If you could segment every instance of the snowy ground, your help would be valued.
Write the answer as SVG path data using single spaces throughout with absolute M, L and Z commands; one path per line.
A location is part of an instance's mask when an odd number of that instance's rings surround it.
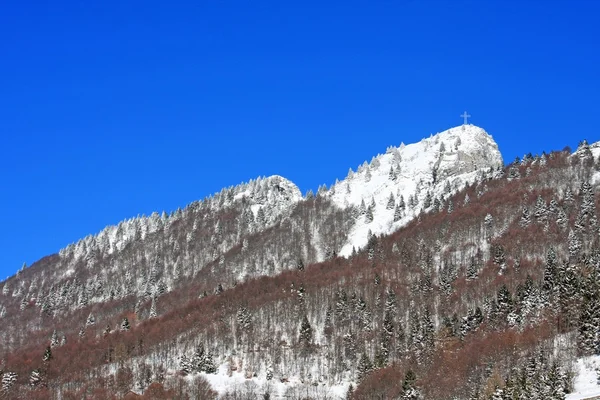
M 596 368 L 600 368 L 600 356 L 596 355 L 596 356 L 585 357 L 577 360 L 576 368 L 577 374 L 574 383 L 574 391 L 566 396 L 566 400 L 571 400 L 590 399 L 600 395 L 600 385 L 598 385 L 598 373 L 596 372 Z
M 299 394 L 307 390 L 308 395 L 317 395 L 321 398 L 334 399 L 343 399 L 348 389 L 348 383 L 330 386 L 322 384 L 315 385 L 305 385 L 296 378 L 292 378 L 287 382 L 281 382 L 275 379 L 268 381 L 263 377 L 246 379 L 244 374 L 236 371 L 229 373 L 228 365 L 224 364 L 219 367 L 216 374 L 201 374 L 210 384 L 213 390 L 217 391 L 220 395 L 237 390 L 243 393 L 248 393 L 251 391 L 258 395 L 264 393 L 267 389 L 271 394 L 271 398 L 277 399 L 281 398 L 285 398 L 286 392 L 296 389 Z

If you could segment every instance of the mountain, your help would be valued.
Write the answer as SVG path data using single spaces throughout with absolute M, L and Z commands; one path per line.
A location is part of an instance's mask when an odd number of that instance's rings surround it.
M 471 125 L 462 125 L 434 135 L 417 143 L 388 148 L 385 154 L 378 155 L 372 159 L 370 164 L 365 163 L 359 166 L 356 173 L 350 170 L 347 178 L 335 184 L 326 194 L 339 208 L 362 207 L 361 213 L 365 213 L 366 205 L 370 205 L 373 209 L 368 221 L 356 224 L 351 231 L 347 243 L 340 249 L 340 255 L 349 256 L 353 247 L 360 248 L 367 244 L 369 230 L 373 234 L 389 234 L 413 219 L 422 209 L 430 207 L 434 198 L 446 197 L 463 188 L 466 183 L 481 180 L 485 173 L 502 167 L 503 161 L 497 145 L 489 134 L 479 127 Z M 409 205 L 396 210 L 396 202 Z
M 137 392 L 148 398 L 216 398 L 258 398 L 417 398 L 419 394 L 427 399 L 560 398 L 573 387 L 573 359 L 599 353 L 600 309 L 595 306 L 600 295 L 600 227 L 597 220 L 597 187 L 600 182 L 600 145 L 583 142 L 572 155 L 569 150 L 526 156 L 505 166 L 495 141 L 481 128 L 464 124 L 412 144 L 389 148 L 330 187 L 304 197 L 293 183 L 276 175 L 231 187 L 183 209 L 124 221 L 66 247 L 0 283 L 0 371 L 4 398 L 133 398 Z

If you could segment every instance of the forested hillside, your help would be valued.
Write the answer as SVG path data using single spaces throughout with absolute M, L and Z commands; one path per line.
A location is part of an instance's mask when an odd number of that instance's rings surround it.
M 600 353 L 600 228 L 597 216 L 600 161 L 597 146 L 582 142 L 574 154 L 568 149 L 516 160 L 502 168 L 496 155 L 489 160 L 478 156 L 496 145 L 479 131 L 466 132 L 476 139 L 459 142 L 460 129 L 426 139 L 414 154 L 428 153 L 417 170 L 405 147 L 392 148 L 330 188 L 302 197 L 294 184 L 278 176 L 222 190 L 219 194 L 172 213 L 132 219 L 85 239 L 43 259 L 0 284 L 0 369 L 3 398 L 109 399 L 133 398 L 137 394 L 145 398 L 448 399 L 561 399 L 573 388 L 573 361 L 579 356 Z

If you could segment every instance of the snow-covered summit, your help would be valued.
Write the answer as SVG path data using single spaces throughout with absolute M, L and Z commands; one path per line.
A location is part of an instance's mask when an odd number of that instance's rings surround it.
M 325 195 L 330 197 L 336 205 L 343 208 L 357 207 L 357 220 L 347 243 L 341 250 L 340 255 L 349 255 L 354 247 L 358 248 L 364 246 L 367 242 L 369 231 L 374 234 L 389 233 L 404 225 L 417 215 L 421 209 L 432 207 L 434 198 L 442 201 L 454 192 L 462 188 L 466 182 L 475 182 L 482 173 L 503 166 L 503 161 L 496 142 L 484 129 L 473 125 L 461 125 L 447 130 L 422 140 L 417 143 L 388 148 L 385 154 L 381 154 L 373 158 L 370 163 L 364 162 L 356 172 L 350 170 L 346 179 L 335 183 Z

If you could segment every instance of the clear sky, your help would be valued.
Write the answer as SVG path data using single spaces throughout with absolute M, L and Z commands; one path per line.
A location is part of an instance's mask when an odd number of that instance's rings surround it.
M 23 262 L 30 263 L 108 225 L 136 215 L 176 209 L 225 187 L 263 175 L 279 174 L 295 182 L 303 191 L 333 182 L 389 146 L 412 142 L 463 122 L 459 115 L 465 110 L 472 114 L 472 121 L 494 135 L 506 162 L 523 153 L 575 147 L 580 139 L 599 141 L 600 1 L 420 1 L 187 1 L 5 1 L 0 12 L 0 266 L 0 277 L 15 273 Z

